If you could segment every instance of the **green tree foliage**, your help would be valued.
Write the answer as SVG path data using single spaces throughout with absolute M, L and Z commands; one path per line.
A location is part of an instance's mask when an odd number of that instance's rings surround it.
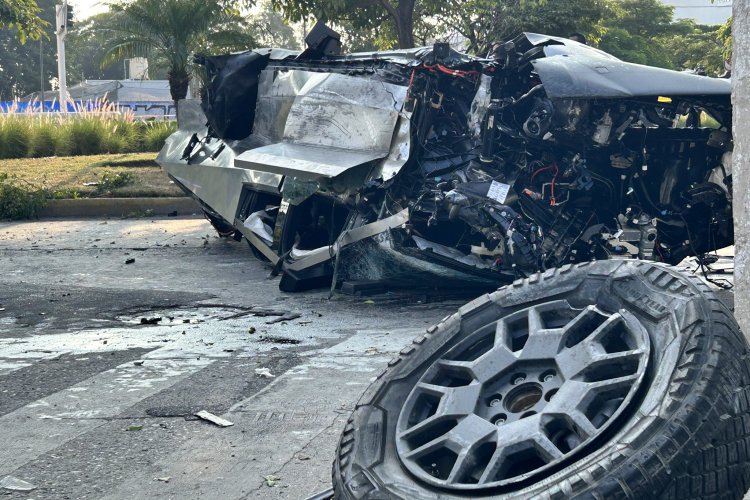
M 633 36 L 648 37 L 663 35 L 675 32 L 676 28 L 672 25 L 672 19 L 674 7 L 665 4 L 659 0 L 619 0 L 611 2 L 612 16 L 602 21 L 604 25 L 610 27 L 616 27 L 624 30 Z
M 395 36 L 397 48 L 410 48 L 415 46 L 415 28 L 424 17 L 430 16 L 439 11 L 444 3 L 436 0 L 283 0 L 272 0 L 274 7 L 282 10 L 286 18 L 291 21 L 298 21 L 312 17 L 324 21 L 328 21 L 348 26 L 355 30 L 375 30 L 384 24 L 389 24 Z
M 0 29 L 6 28 L 15 30 L 17 36 L 21 43 L 25 43 L 27 37 L 34 39 L 38 39 L 44 35 L 45 28 L 48 24 L 45 20 L 40 17 L 40 8 L 35 0 L 0 0 Z
M 11 100 L 39 90 L 43 80 L 46 91 L 50 89 L 48 80 L 57 74 L 56 59 L 56 48 L 54 32 L 55 0 L 38 0 L 38 14 L 43 24 L 37 41 L 23 43 L 19 37 L 17 27 L 11 26 L 7 23 L 5 28 L 0 30 L 0 100 Z M 40 72 L 40 45 L 44 72 Z M 6 1 L 16 5 L 16 0 L 0 0 L 0 6 Z
M 672 21 L 673 7 L 656 0 L 393 0 L 272 0 L 274 6 L 282 10 L 286 19 L 296 21 L 312 17 L 333 23 L 339 28 L 350 49 L 409 47 L 416 43 L 425 44 L 437 39 L 464 39 L 468 52 L 484 55 L 492 45 L 524 31 L 536 32 L 566 37 L 573 32 L 584 33 L 591 44 L 627 61 L 675 69 L 691 69 L 700 64 L 713 74 L 720 70 L 723 58 L 731 49 L 731 23 L 720 28 L 700 26 L 691 21 Z M 405 33 L 411 25 L 410 36 Z
M 507 39 L 525 31 L 567 37 L 573 32 L 581 32 L 590 37 L 598 33 L 598 22 L 608 15 L 609 5 L 605 0 L 512 0 L 501 2 L 494 0 L 452 0 L 441 9 L 437 16 L 443 26 L 453 29 L 467 40 L 467 51 L 483 55 L 498 41 Z
M 693 20 L 672 21 L 673 7 L 664 4 L 659 0 L 624 0 L 612 3 L 612 16 L 602 20 L 601 25 L 603 34 L 598 45 L 601 49 L 626 61 L 679 70 L 702 67 L 709 74 L 715 76 L 723 72 L 723 41 L 720 34 L 721 28 L 697 25 Z
M 690 22 L 685 24 L 685 31 L 672 36 L 662 36 L 662 45 L 664 52 L 670 55 L 671 66 L 675 69 L 688 69 L 703 68 L 710 75 L 716 76 L 724 72 L 724 45 L 719 33 L 719 28 L 699 25 Z
M 685 29 L 672 22 L 673 7 L 664 4 L 659 0 L 622 0 L 610 2 L 611 15 L 602 19 L 600 31 L 602 35 L 598 43 L 598 47 L 624 60 L 636 63 L 668 68 L 672 68 L 671 54 L 664 48 L 661 42 L 664 37 L 675 35 Z
M 274 10 L 270 0 L 266 0 L 261 3 L 259 12 L 252 17 L 251 21 L 251 30 L 255 37 L 258 44 L 265 47 L 277 47 L 282 48 L 297 49 L 301 48 L 300 43 L 296 38 L 294 30 L 278 11 Z
M 115 61 L 128 57 L 147 57 L 164 61 L 167 68 L 171 96 L 176 101 L 184 98 L 187 94 L 193 55 L 197 52 L 217 53 L 250 48 L 255 42 L 250 34 L 247 20 L 234 8 L 229 8 L 222 2 L 206 0 L 137 0 L 112 5 L 112 20 L 100 29 L 107 40 L 106 51 L 101 63 L 105 67 Z
M 68 70 L 68 83 L 73 84 L 88 79 L 121 79 L 126 76 L 121 60 L 115 61 L 111 64 L 103 68 L 100 63 L 106 54 L 107 36 L 106 30 L 112 17 L 109 13 L 102 13 L 90 17 L 75 24 L 66 37 L 66 59 Z

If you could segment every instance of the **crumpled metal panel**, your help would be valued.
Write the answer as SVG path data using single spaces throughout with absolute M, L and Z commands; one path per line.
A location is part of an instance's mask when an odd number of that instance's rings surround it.
M 282 142 L 247 151 L 238 156 L 234 163 L 237 167 L 262 171 L 282 175 L 287 175 L 306 180 L 314 180 L 322 177 L 333 178 L 356 166 L 381 158 L 383 153 L 364 151 L 354 151 L 336 148 L 327 148 Z
M 552 98 L 616 98 L 642 96 L 714 95 L 721 96 L 729 96 L 731 92 L 731 82 L 725 79 L 713 78 L 648 66 L 625 62 L 601 51 L 570 40 L 531 33 L 525 33 L 526 38 L 534 45 L 546 45 L 544 51 L 546 57 L 534 60 L 532 63 L 542 82 L 547 95 Z
M 215 159 L 210 158 L 220 148 L 222 143 L 216 140 L 204 145 L 202 151 L 194 156 L 189 164 L 180 158 L 194 132 L 203 139 L 207 132 L 205 116 L 199 102 L 194 100 L 181 100 L 179 104 L 179 129 L 168 138 L 158 156 L 157 161 L 167 173 L 184 186 L 199 199 L 229 221 L 233 221 L 241 192 L 243 183 L 268 186 L 277 190 L 283 177 L 272 173 L 234 168 L 235 152 L 231 147 L 225 147 Z
M 277 142 L 282 140 L 289 112 L 297 96 L 310 78 L 317 73 L 298 70 L 288 71 L 283 71 L 272 69 L 264 69 L 259 78 L 258 98 L 252 135 L 265 137 L 271 142 Z
M 394 136 L 388 156 L 379 165 L 380 171 L 380 175 L 374 175 L 375 178 L 380 177 L 385 181 L 392 179 L 398 173 L 408 160 L 410 155 L 411 141 L 411 113 L 402 112 L 397 123 L 397 129 Z
M 275 74 L 277 81 L 269 82 L 271 71 L 263 75 L 261 94 L 270 96 L 268 110 L 264 99 L 258 99 L 260 118 L 256 120 L 257 134 L 277 135 L 280 127 L 279 119 L 274 117 L 274 112 L 283 108 L 291 93 L 298 92 L 286 118 L 282 140 L 278 143 L 244 152 L 236 159 L 236 167 L 255 169 L 309 179 L 334 177 L 358 165 L 387 157 L 390 152 L 395 127 L 406 96 L 406 87 L 391 84 L 372 79 L 367 79 L 332 73 L 311 73 L 292 70 L 283 82 L 280 74 Z
M 284 140 L 293 143 L 353 150 L 382 152 L 384 157 L 389 149 L 397 117 L 406 96 L 406 87 L 389 84 L 369 78 L 360 78 L 332 73 L 320 73 L 310 78 L 301 90 L 290 111 L 284 133 Z

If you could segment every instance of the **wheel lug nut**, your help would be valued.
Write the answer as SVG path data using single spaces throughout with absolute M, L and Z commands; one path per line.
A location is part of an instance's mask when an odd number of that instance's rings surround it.
M 545 381 L 543 382 L 548 382 L 552 380 L 553 380 L 554 376 L 550 374 L 548 375 L 546 375 L 543 380 Z
M 519 377 L 515 379 L 514 378 L 513 384 L 516 385 L 517 385 L 523 382 L 526 379 L 523 377 Z
M 493 407 L 498 405 L 499 403 L 500 405 L 500 399 L 494 399 L 490 401 L 490 406 Z
M 504 418 L 500 418 L 495 421 L 496 426 L 497 425 L 501 425 L 505 423 L 505 419 Z

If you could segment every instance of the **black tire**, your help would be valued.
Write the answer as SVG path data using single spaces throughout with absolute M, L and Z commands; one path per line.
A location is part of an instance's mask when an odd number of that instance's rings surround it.
M 336 499 L 431 498 L 632 498 L 666 498 L 675 499 L 742 498 L 750 486 L 750 366 L 747 360 L 748 344 L 731 314 L 702 281 L 665 265 L 638 261 L 603 261 L 563 267 L 535 275 L 470 302 L 402 350 L 361 397 L 342 434 L 333 467 L 333 482 Z M 607 311 L 627 311 L 647 330 L 651 356 L 637 395 L 599 436 L 542 473 L 519 482 L 464 491 L 436 485 L 407 466 L 408 455 L 399 455 L 397 428 L 400 414 L 419 380 L 449 350 L 474 333 L 514 313 L 562 299 L 577 309 L 593 305 Z

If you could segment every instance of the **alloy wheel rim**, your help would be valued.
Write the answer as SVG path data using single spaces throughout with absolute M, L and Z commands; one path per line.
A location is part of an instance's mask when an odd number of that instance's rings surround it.
M 607 312 L 593 305 L 578 310 L 563 300 L 536 305 L 512 314 L 474 332 L 447 352 L 425 372 L 407 398 L 396 425 L 396 446 L 401 463 L 420 480 L 450 490 L 475 490 L 507 486 L 538 476 L 573 459 L 576 454 L 609 429 L 634 398 L 645 377 L 650 354 L 650 341 L 647 333 L 636 317 L 624 310 Z

